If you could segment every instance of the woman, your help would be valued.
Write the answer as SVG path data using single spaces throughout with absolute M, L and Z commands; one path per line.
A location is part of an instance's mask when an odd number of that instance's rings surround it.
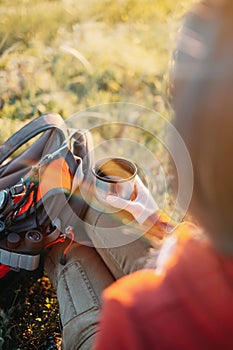
M 50 252 L 46 262 L 46 269 L 51 280 L 57 288 L 58 297 L 63 327 L 63 341 L 65 349 L 80 349 L 115 350 L 170 349 L 233 349 L 233 307 L 232 303 L 233 291 L 233 164 L 231 158 L 233 150 L 233 100 L 231 92 L 233 81 L 233 4 L 231 0 L 210 0 L 199 4 L 187 15 L 175 55 L 175 64 L 173 74 L 173 85 L 171 90 L 175 114 L 175 126 L 183 138 L 191 155 L 195 179 L 193 196 L 191 206 L 191 213 L 199 223 L 200 229 L 189 223 L 182 223 L 164 244 L 156 261 L 157 268 L 142 269 L 146 262 L 149 245 L 137 250 L 136 255 L 144 257 L 134 268 L 135 254 L 131 257 L 131 251 L 126 255 L 130 262 L 131 270 L 140 270 L 115 281 L 119 276 L 114 276 L 114 271 L 93 248 L 75 245 L 71 249 L 67 264 L 64 268 L 58 263 L 59 247 Z M 127 271 L 118 249 L 115 259 L 122 268 L 122 275 L 133 271 Z M 113 206 L 121 207 L 122 203 L 118 200 L 110 197 L 109 201 Z M 135 215 L 133 202 L 128 202 L 128 210 Z M 147 213 L 150 217 L 153 207 L 152 203 Z M 141 187 L 139 191 L 147 191 Z

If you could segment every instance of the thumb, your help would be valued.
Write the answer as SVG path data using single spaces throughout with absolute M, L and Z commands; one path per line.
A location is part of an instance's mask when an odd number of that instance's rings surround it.
M 108 204 L 112 205 L 112 206 L 120 209 L 124 209 L 128 206 L 129 202 L 129 201 L 117 196 L 112 195 L 108 195 L 106 198 L 106 200 L 108 203 Z

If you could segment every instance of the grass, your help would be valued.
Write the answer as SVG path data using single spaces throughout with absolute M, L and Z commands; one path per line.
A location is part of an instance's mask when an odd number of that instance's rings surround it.
M 1 142 L 7 137 L 25 121 L 47 111 L 59 112 L 64 118 L 78 111 L 97 104 L 119 101 L 125 101 L 144 105 L 149 108 L 155 109 L 162 113 L 166 113 L 165 102 L 165 76 L 169 59 L 174 43 L 174 37 L 178 27 L 178 19 L 191 1 L 186 0 L 180 1 L 178 6 L 173 0 L 144 0 L 143 3 L 138 0 L 99 1 L 95 0 L 79 1 L 66 0 L 60 1 L 33 1 L 27 0 L 21 1 L 0 1 L 1 18 L 0 23 L 0 102 Z M 12 121 L 11 126 L 4 127 L 6 120 Z
M 1 307 L 0 312 L 0 349 L 34 349 L 47 350 L 52 342 L 59 344 L 61 339 L 58 308 L 56 295 L 48 279 L 40 272 L 28 273 L 23 271 L 19 273 L 10 272 L 1 282 L 0 303 Z
M 177 2 L 173 0 L 88 0 L 84 1 L 66 0 L 22 0 L 0 0 L 0 130 L 0 144 L 28 120 L 46 112 L 58 112 L 65 118 L 79 111 L 98 104 L 113 102 L 131 102 L 157 111 L 168 118 L 170 111 L 166 95 L 169 59 L 180 22 L 180 18 L 193 1 L 189 0 L 181 0 Z M 58 310 L 54 292 L 45 276 L 35 276 L 28 279 L 18 279 L 11 289 L 13 296 L 10 303 L 5 303 L 6 294 L 1 295 L 0 324 L 0 349 L 46 349 L 48 337 L 52 334 L 58 343 L 59 337 L 59 327 Z

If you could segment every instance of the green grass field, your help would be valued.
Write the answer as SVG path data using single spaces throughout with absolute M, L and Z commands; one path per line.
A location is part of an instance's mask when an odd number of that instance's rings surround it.
M 30 0 L 0 0 L 0 142 L 2 142 L 28 120 L 46 112 L 58 112 L 65 118 L 88 107 L 111 102 L 130 102 L 157 111 L 167 118 L 171 116 L 166 94 L 168 80 L 169 62 L 182 16 L 194 0 L 181 0 L 177 2 L 173 0 L 52 0 L 48 1 Z M 55 295 L 47 279 L 32 278 L 25 284 L 19 282 L 13 291 L 14 296 L 10 305 L 0 310 L 0 349 L 47 349 L 46 341 L 51 334 L 59 343 L 59 320 Z
M 179 19 L 191 2 L 190 0 L 183 0 L 178 3 L 172 0 L 119 0 L 115 1 L 103 0 L 90 0 L 80 1 L 66 0 L 60 1 L 13 0 L 0 2 L 1 17 L 0 22 L 0 124 L 1 129 L 0 142 L 6 138 L 26 120 L 48 111 L 58 112 L 65 118 L 74 113 L 91 106 L 104 103 L 119 101 L 136 103 L 157 110 L 162 113 L 166 113 L 166 78 L 169 59 L 174 43 L 174 39 L 179 26 Z

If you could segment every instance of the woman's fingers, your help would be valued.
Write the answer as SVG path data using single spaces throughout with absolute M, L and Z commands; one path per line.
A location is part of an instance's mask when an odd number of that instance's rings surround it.
M 125 209 L 129 204 L 131 202 L 120 197 L 112 195 L 108 195 L 106 198 L 106 201 L 109 203 L 107 204 L 113 205 L 111 206 L 121 209 Z

